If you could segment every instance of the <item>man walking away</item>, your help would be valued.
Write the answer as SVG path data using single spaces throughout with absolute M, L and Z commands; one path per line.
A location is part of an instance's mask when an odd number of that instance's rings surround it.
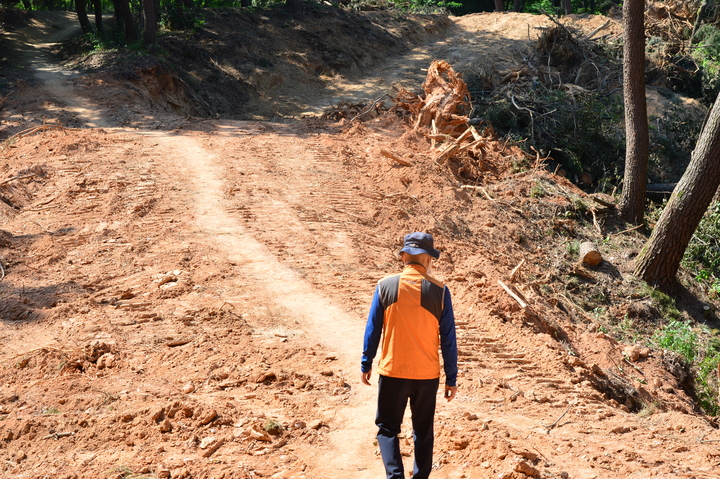
M 415 458 L 412 479 L 427 479 L 431 473 L 434 436 L 433 425 L 440 374 L 439 349 L 442 353 L 445 382 L 444 398 L 449 401 L 455 397 L 457 390 L 457 348 L 454 317 L 450 292 L 444 284 L 428 275 L 433 258 L 437 259 L 441 253 L 434 248 L 433 237 L 428 233 L 416 232 L 405 236 L 404 247 L 399 251 L 404 264 L 402 273 L 386 277 L 378 283 L 374 294 L 366 327 L 361 365 L 361 382 L 370 386 L 372 365 L 378 346 L 382 343 L 381 354 L 377 369 L 379 375 L 376 423 L 378 427 L 377 438 L 388 479 L 403 479 L 404 471 L 398 437 L 408 399 L 411 409 Z

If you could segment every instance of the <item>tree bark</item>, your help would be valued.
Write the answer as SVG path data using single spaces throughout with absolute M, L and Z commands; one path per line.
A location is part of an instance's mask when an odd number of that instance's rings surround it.
M 143 36 L 143 41 L 145 45 L 151 45 L 156 43 L 156 27 L 157 29 L 155 10 L 154 0 L 142 0 L 144 18 L 143 29 L 144 29 Z
M 285 8 L 289 11 L 291 12 L 295 12 L 299 11 L 300 7 L 300 0 L 286 0 L 285 4 Z
M 102 15 L 102 9 L 101 0 L 92 0 L 96 28 L 98 32 L 102 32 L 103 28 Z
M 521 12 L 522 6 L 522 0 L 514 0 L 513 3 L 513 11 L 519 13 Z
M 88 18 L 86 7 L 86 0 L 75 0 L 76 11 L 83 34 L 86 34 L 92 32 L 92 28 Z
M 628 222 L 638 225 L 644 221 L 645 191 L 647 179 L 649 148 L 649 138 L 645 92 L 645 63 L 644 0 L 626 0 L 623 5 L 623 28 L 624 36 L 623 79 L 626 137 L 626 158 L 622 196 L 618 208 L 619 215 Z
M 572 14 L 572 0 L 563 0 L 563 5 L 565 14 L 568 15 Z
M 504 1 L 502 0 L 494 0 L 495 7 L 495 11 L 498 12 L 503 12 L 504 10 Z
M 720 185 L 720 95 L 716 100 L 701 134 L 685 173 L 676 187 L 649 239 L 642 249 L 636 261 L 635 274 L 652 285 L 671 290 L 676 283 L 676 274 L 688 244 Z
M 118 4 L 123 22 L 124 25 L 125 39 L 128 43 L 132 43 L 136 41 L 137 37 L 134 24 L 132 13 L 130 9 L 129 0 L 118 0 Z

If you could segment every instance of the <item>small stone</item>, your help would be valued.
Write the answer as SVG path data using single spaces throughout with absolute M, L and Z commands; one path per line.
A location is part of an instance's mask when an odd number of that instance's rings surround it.
M 329 370 L 322 370 L 320 374 L 324 376 L 332 376 L 334 375 L 333 371 Z
M 160 432 L 164 433 L 166 432 L 170 432 L 173 428 L 172 424 L 169 419 L 165 419 L 160 425 Z
M 454 449 L 457 450 L 462 450 L 467 448 L 469 444 L 468 440 L 464 438 L 454 439 Z
M 640 349 L 640 357 L 645 358 L 649 357 L 651 353 L 651 352 L 650 348 L 646 347 Z
M 317 430 L 318 429 L 324 425 L 322 420 L 317 419 L 312 421 L 311 420 L 308 424 L 308 425 L 309 428 Z
M 218 413 L 214 410 L 211 410 L 203 416 L 201 417 L 200 421 L 200 425 L 207 425 L 218 417 Z
M 535 477 L 539 477 L 539 471 L 527 461 L 520 459 L 516 459 L 516 462 L 514 466 L 514 471 L 519 472 L 528 476 Z
M 158 469 L 156 473 L 158 478 L 162 479 L 169 478 L 171 477 L 171 473 L 170 470 L 166 469 Z
M 630 432 L 633 429 L 625 425 L 620 425 L 610 430 L 611 433 L 615 433 L 618 434 Z
M 640 349 L 638 346 L 632 345 L 624 348 L 623 351 L 623 355 L 627 357 L 631 362 L 637 362 L 641 356 Z
M 181 388 L 182 392 L 186 394 L 189 394 L 195 391 L 196 389 L 192 382 L 188 382 Z
M 159 409 L 155 411 L 151 417 L 154 422 L 160 422 L 160 420 L 164 417 L 165 413 L 165 409 L 163 408 L 159 408 Z
M 114 354 L 110 353 L 104 353 L 97 361 L 97 365 L 98 369 L 102 369 L 111 368 L 114 366 L 116 358 Z
M 212 436 L 204 438 L 200 441 L 199 448 L 202 449 L 206 449 L 217 441 L 217 437 L 213 436 Z

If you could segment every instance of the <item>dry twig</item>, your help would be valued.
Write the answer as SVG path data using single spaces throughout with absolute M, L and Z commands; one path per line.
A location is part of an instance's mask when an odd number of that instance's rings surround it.
M 573 405 L 571 403 L 566 409 L 555 422 L 548 426 L 544 426 L 546 429 L 547 434 L 549 434 L 552 429 L 556 427 L 556 426 L 559 422 L 566 414 L 570 409 Z

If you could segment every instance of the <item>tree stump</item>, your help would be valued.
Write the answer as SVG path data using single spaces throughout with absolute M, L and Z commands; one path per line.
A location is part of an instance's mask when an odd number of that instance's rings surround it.
M 582 242 L 579 248 L 579 255 L 582 262 L 587 265 L 592 266 L 596 266 L 600 264 L 603 260 L 601 253 L 598 251 L 597 247 L 594 243 L 590 242 Z

